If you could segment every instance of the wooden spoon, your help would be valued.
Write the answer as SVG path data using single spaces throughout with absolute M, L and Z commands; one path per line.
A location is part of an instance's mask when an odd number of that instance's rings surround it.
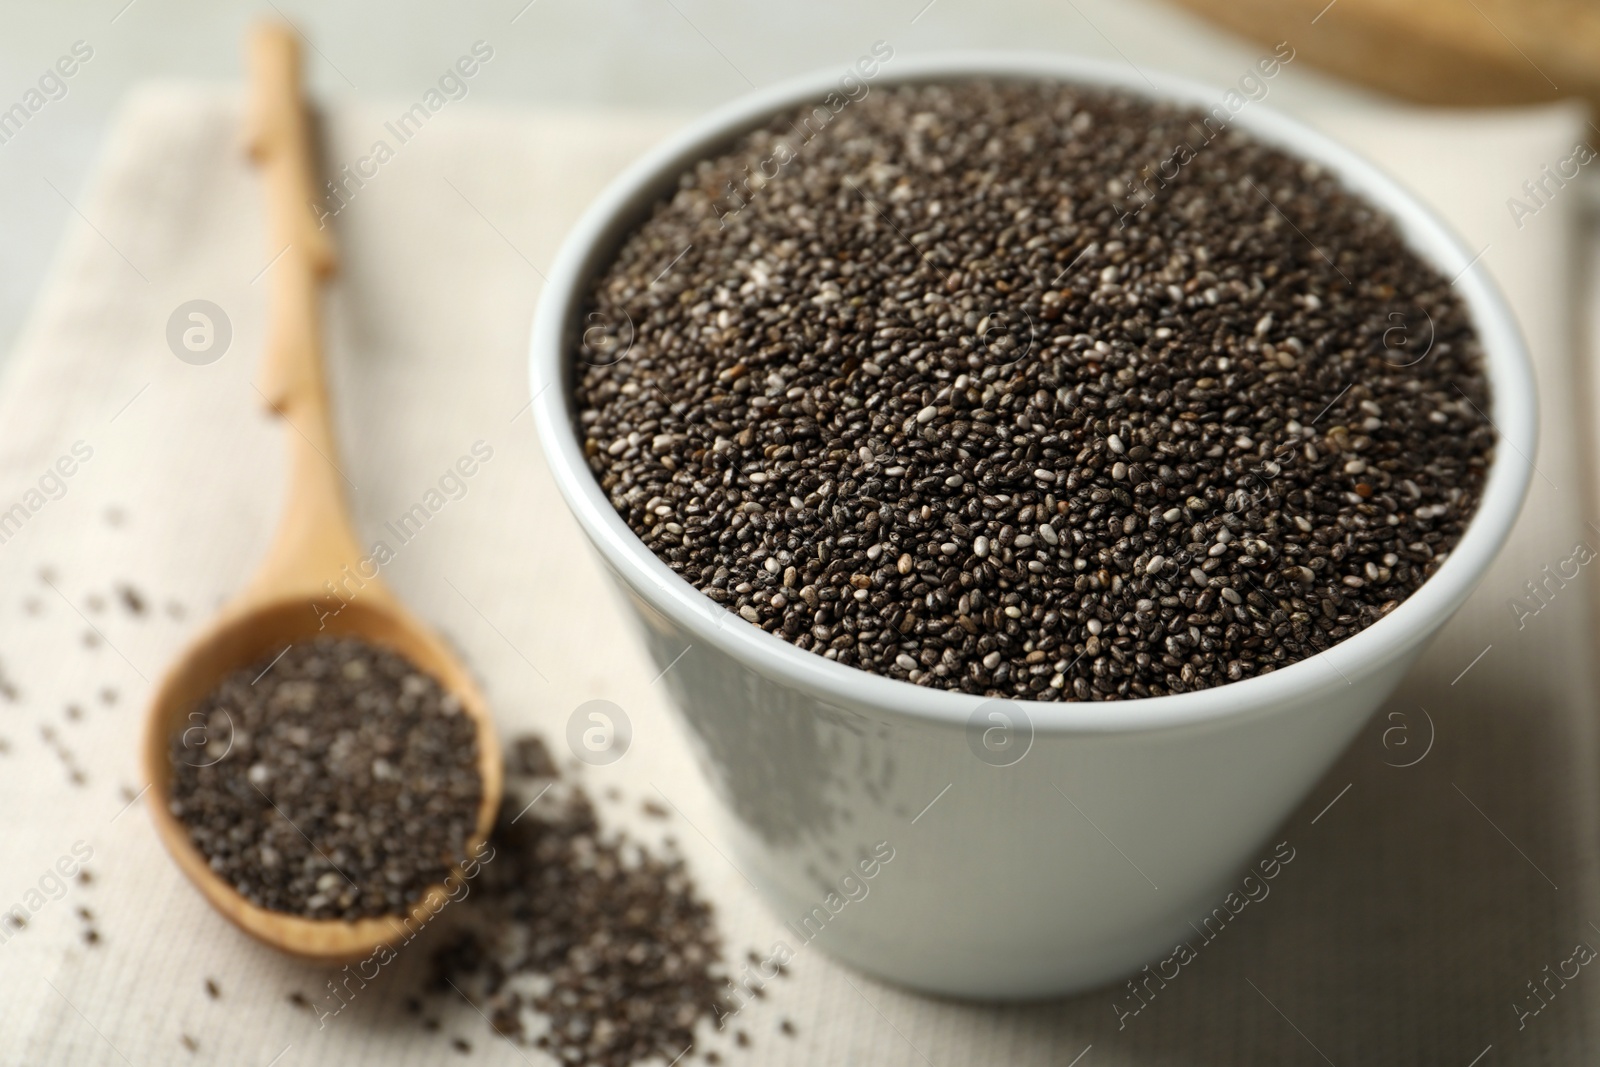
M 148 710 L 143 755 L 155 828 L 181 869 L 223 915 L 257 939 L 295 955 L 334 963 L 357 959 L 414 931 L 446 903 L 445 886 L 433 886 L 408 914 L 355 921 L 315 920 L 258 908 L 213 872 L 170 807 L 173 739 L 194 726 L 189 713 L 230 673 L 278 654 L 290 644 L 329 634 L 353 636 L 395 650 L 457 697 L 474 721 L 483 794 L 474 837 L 464 844 L 472 855 L 491 830 L 502 795 L 502 758 L 488 707 L 463 665 L 397 601 L 359 550 L 346 509 L 323 374 L 318 322 L 320 280 L 335 267 L 331 244 L 309 211 L 314 195 L 308 118 L 300 88 L 300 53 L 294 30 L 280 24 L 256 27 L 249 42 L 253 95 L 251 151 L 266 179 L 270 236 L 271 323 L 262 392 L 272 410 L 290 424 L 290 483 L 277 537 L 254 579 L 167 672 Z

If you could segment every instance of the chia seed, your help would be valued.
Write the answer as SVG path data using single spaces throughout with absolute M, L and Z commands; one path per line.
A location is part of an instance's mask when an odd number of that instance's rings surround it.
M 529 734 L 516 738 L 509 747 L 507 762 L 509 773 L 522 778 L 553 778 L 558 775 L 554 761 L 542 739 L 536 735 Z
M 130 584 L 123 583 L 116 586 L 116 593 L 125 610 L 130 614 L 136 616 L 146 615 L 147 603 L 142 594 Z
M 782 115 L 691 170 L 628 238 L 596 281 L 574 353 L 577 423 L 589 465 L 614 507 L 652 552 L 718 604 L 804 650 L 917 685 L 1046 701 L 1133 698 L 1191 691 L 1266 673 L 1329 648 L 1382 618 L 1423 584 L 1455 546 L 1476 506 L 1495 443 L 1481 350 L 1466 309 L 1445 278 L 1406 247 L 1393 221 L 1320 168 L 1230 129 L 1201 139 L 1204 113 L 1115 93 L 1052 83 L 975 81 L 882 88 L 844 110 L 806 144 L 806 114 Z M 1202 144 L 1174 168 L 1174 146 Z
M 454 696 L 395 652 L 351 638 L 317 638 L 233 673 L 200 702 L 169 750 L 174 774 L 171 807 L 213 869 L 257 907 L 320 919 L 346 919 L 401 914 L 463 859 L 482 798 L 475 725 Z

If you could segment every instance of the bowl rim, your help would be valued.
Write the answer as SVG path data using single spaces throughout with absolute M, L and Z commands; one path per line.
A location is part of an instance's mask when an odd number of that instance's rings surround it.
M 616 512 L 584 461 L 570 401 L 568 346 L 593 274 L 607 263 L 621 240 L 688 168 L 784 109 L 815 101 L 837 89 L 844 68 L 818 70 L 744 95 L 691 122 L 638 159 L 603 190 L 568 233 L 549 271 L 537 303 L 530 344 L 531 405 L 545 461 L 568 506 L 607 566 L 648 604 L 686 630 L 693 643 L 709 644 L 763 674 L 838 707 L 869 709 L 891 720 L 963 726 L 1002 704 L 1039 733 L 1058 735 L 1124 733 L 1183 727 L 1286 709 L 1352 686 L 1352 675 L 1369 676 L 1429 639 L 1471 592 L 1508 536 L 1530 483 L 1538 434 L 1533 369 L 1515 318 L 1476 254 L 1420 199 L 1363 157 L 1308 125 L 1253 101 L 1232 114 L 1229 125 L 1335 172 L 1344 185 L 1390 215 L 1412 250 L 1453 280 L 1477 329 L 1489 377 L 1496 449 L 1477 509 L 1457 545 L 1439 569 L 1389 615 L 1322 652 L 1259 676 L 1181 694 L 1102 701 L 1042 701 L 978 695 L 911 683 L 826 659 L 767 633 L 707 597 L 653 554 Z M 978 78 L 1057 81 L 1130 92 L 1138 97 L 1212 109 L 1231 91 L 1165 73 L 1097 59 L 1028 51 L 959 51 L 890 58 L 870 86 Z

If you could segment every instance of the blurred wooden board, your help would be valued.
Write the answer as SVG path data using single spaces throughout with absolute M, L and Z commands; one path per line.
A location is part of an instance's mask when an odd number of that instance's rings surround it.
M 1521 104 L 1577 96 L 1600 104 L 1600 0 L 1331 0 L 1174 0 L 1180 5 L 1268 46 L 1287 40 L 1304 60 L 1362 84 L 1422 103 L 1470 106 Z

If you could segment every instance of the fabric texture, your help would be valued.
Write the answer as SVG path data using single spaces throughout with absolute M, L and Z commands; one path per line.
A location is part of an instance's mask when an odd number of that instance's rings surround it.
M 265 415 L 256 388 L 269 264 L 257 180 L 240 152 L 241 97 L 217 87 L 153 86 L 128 101 L 0 392 L 0 513 L 21 502 L 28 517 L 0 534 L 0 910 L 22 905 L 27 927 L 0 926 L 0 1064 L 428 1064 L 456 1057 L 455 1036 L 487 1063 L 553 1062 L 505 1043 L 460 999 L 431 999 L 444 1028 L 429 1033 L 401 1007 L 421 979 L 426 946 L 413 948 L 325 1029 L 289 996 L 318 997 L 326 975 L 250 942 L 206 906 L 159 846 L 144 809 L 137 755 L 144 705 L 160 672 L 255 565 L 275 528 L 287 430 Z M 1587 561 L 1600 549 L 1600 527 L 1591 525 L 1573 292 L 1579 195 L 1562 189 L 1515 217 L 1505 202 L 1582 137 L 1581 112 L 1547 108 L 1482 114 L 1381 111 L 1318 120 L 1410 185 L 1454 224 L 1504 286 L 1531 344 L 1542 390 L 1542 437 L 1531 497 L 1509 547 L 1397 694 L 1278 834 L 1295 854 L 1261 898 L 1119 1027 L 1126 987 L 1036 1005 L 990 1006 L 928 999 L 882 984 L 808 951 L 722 1034 L 707 1025 L 686 1062 L 912 1065 L 1562 1064 L 1580 1062 L 1600 1043 L 1600 975 L 1572 961 L 1600 942 L 1594 626 Z M 568 225 L 608 178 L 677 123 L 670 117 L 592 112 L 501 112 L 445 110 L 394 152 L 332 220 L 342 266 L 329 295 L 329 370 L 352 505 L 366 538 L 411 508 L 480 440 L 494 455 L 397 553 L 384 575 L 478 670 L 506 737 L 537 729 L 564 760 L 567 716 L 588 699 L 613 700 L 632 719 L 632 748 L 611 766 L 572 765 L 608 823 L 646 840 L 675 835 L 717 913 L 731 961 L 785 934 L 717 847 L 720 815 L 640 647 L 543 468 L 526 409 L 526 336 L 542 275 Z M 227 352 L 205 366 L 177 360 L 166 337 L 174 309 L 199 298 L 218 305 L 232 328 Z M 391 109 L 337 106 L 322 123 L 329 172 L 369 154 Z M 665 823 L 643 817 L 641 804 L 667 797 L 677 810 Z

